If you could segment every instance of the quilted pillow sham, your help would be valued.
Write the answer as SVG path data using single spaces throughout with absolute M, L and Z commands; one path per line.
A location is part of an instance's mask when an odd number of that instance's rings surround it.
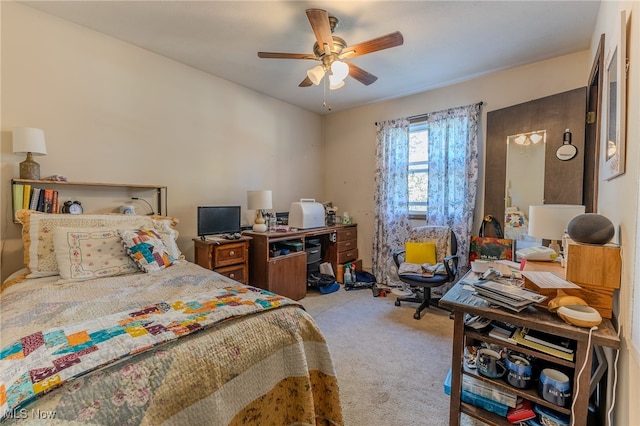
M 121 237 L 117 230 L 111 230 L 103 228 L 68 228 L 56 227 L 53 232 L 53 240 L 55 255 L 60 277 L 65 280 L 85 280 L 132 273 L 139 271 L 138 265 L 131 259 L 123 246 Z
M 101 228 L 105 227 L 109 229 L 138 229 L 143 226 L 156 231 L 161 237 L 172 257 L 176 259 L 184 259 L 184 255 L 180 251 L 176 242 L 179 233 L 173 227 L 179 222 L 175 218 L 160 216 L 146 216 L 111 214 L 94 215 L 90 214 L 75 215 L 63 214 L 49 214 L 28 210 L 19 210 L 16 215 L 17 218 L 22 225 L 22 236 L 24 248 L 24 264 L 27 269 L 27 278 L 35 278 L 59 275 L 59 271 L 53 241 L 53 232 L 56 227 L 77 228 Z
M 142 228 L 138 230 L 120 230 L 119 233 L 129 255 L 137 264 L 141 268 L 146 272 L 154 272 L 169 267 L 175 260 L 169 253 L 160 236 L 152 230 Z

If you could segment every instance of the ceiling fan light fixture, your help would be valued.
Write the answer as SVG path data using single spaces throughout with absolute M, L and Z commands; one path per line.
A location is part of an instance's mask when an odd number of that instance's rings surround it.
M 307 75 L 311 81 L 314 85 L 319 85 L 323 78 L 325 74 L 325 70 L 323 66 L 322 65 L 318 65 L 307 71 Z
M 337 60 L 331 64 L 331 68 L 332 76 L 335 81 L 342 81 L 346 78 L 349 73 L 349 67 L 347 63 Z
M 341 88 L 345 85 L 345 81 L 339 81 L 335 84 L 331 82 L 331 77 L 330 79 L 330 87 L 329 85 L 330 90 L 336 90 Z

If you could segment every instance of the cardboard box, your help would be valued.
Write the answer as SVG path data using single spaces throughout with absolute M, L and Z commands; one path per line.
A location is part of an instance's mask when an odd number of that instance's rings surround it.
M 337 266 L 336 279 L 339 283 L 344 284 L 344 278 L 345 264 L 338 264 Z M 361 271 L 362 271 L 362 261 L 363 260 L 359 259 L 351 262 L 349 263 L 355 264 L 356 270 L 356 272 Z
M 579 297 L 587 302 L 589 306 L 590 306 L 597 310 L 603 318 L 612 318 L 612 311 L 613 289 L 581 286 L 579 289 L 562 289 L 563 292 L 568 295 Z M 552 289 L 540 288 L 531 281 L 525 278 L 525 288 L 533 290 L 548 297 L 546 301 L 542 303 L 543 307 L 547 305 L 549 301 L 557 296 L 557 289 Z
M 621 275 L 621 255 L 619 246 L 611 245 L 598 246 L 575 243 L 568 244 L 566 263 L 566 279 L 582 287 L 590 287 L 610 289 L 617 289 L 620 287 Z

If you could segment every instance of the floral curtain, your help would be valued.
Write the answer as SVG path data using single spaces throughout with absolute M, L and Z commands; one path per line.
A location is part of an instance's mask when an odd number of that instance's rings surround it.
M 429 148 L 427 214 L 426 221 L 427 225 L 448 225 L 455 232 L 458 242 L 459 265 L 468 266 L 468 255 L 472 230 L 476 199 L 478 175 L 478 133 L 481 103 L 426 114 Z
M 392 251 L 404 246 L 404 242 L 408 239 L 410 227 L 408 211 L 408 186 L 407 175 L 408 171 L 409 133 L 409 120 L 404 118 L 377 123 L 375 187 L 374 198 L 374 223 L 372 271 L 379 283 L 389 283 L 393 280 L 392 265 Z
M 458 242 L 459 265 L 463 268 L 469 265 L 468 256 L 476 201 L 478 173 L 478 135 L 481 103 L 424 114 L 428 132 L 429 149 L 427 210 L 426 225 L 449 226 L 456 235 Z M 377 123 L 375 188 L 374 199 L 373 271 L 377 281 L 393 285 L 398 282 L 392 259 L 392 251 L 403 247 L 405 241 L 409 240 L 411 226 L 408 213 L 408 164 L 409 118 L 404 118 Z M 446 292 L 451 284 L 434 289 L 436 294 Z

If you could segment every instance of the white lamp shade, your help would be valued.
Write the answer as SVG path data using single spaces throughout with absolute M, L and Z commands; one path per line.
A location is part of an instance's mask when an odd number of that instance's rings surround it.
M 325 74 L 325 71 L 323 67 L 324 66 L 318 65 L 307 71 L 307 75 L 314 85 L 319 85 L 321 81 Z
M 333 82 L 335 81 L 331 78 L 334 76 L 330 76 L 330 90 L 335 90 L 339 89 L 345 85 L 345 81 L 341 81 Z
M 272 190 L 258 190 L 256 191 L 247 191 L 247 202 L 249 210 L 264 210 L 272 208 Z
M 47 155 L 44 133 L 42 129 L 27 127 L 17 127 L 13 129 L 13 153 L 26 153 L 30 152 L 34 155 Z
M 340 61 L 334 61 L 331 65 L 331 69 L 333 78 L 337 81 L 341 81 L 345 79 L 349 72 L 349 67 L 347 63 Z
M 551 240 L 558 240 L 562 239 L 570 221 L 575 217 L 585 213 L 585 206 L 579 205 L 546 204 L 548 205 L 532 206 L 529 207 L 529 229 L 528 234 L 533 237 Z

